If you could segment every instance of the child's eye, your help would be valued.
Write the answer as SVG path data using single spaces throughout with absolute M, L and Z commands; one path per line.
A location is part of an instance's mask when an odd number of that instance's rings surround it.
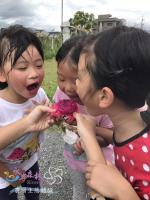
M 58 79 L 62 82 L 66 81 L 63 79 L 62 79 Z
M 42 63 L 41 65 L 36 65 L 37 68 L 42 68 L 43 67 Z
M 26 70 L 28 68 L 26 67 L 18 67 L 15 69 L 22 71 Z

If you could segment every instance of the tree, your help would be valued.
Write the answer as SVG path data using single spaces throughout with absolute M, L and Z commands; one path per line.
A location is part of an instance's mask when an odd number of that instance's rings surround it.
M 74 33 L 87 32 L 87 33 L 92 32 L 93 29 L 96 24 L 96 21 L 94 17 L 94 14 L 85 13 L 82 11 L 77 11 L 74 15 L 74 17 L 69 19 L 70 24 L 71 28 L 71 33 Z

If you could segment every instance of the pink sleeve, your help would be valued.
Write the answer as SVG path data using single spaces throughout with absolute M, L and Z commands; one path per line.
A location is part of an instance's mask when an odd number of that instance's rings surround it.
M 146 104 L 144 106 L 138 109 L 140 112 L 146 111 L 148 107 Z
M 108 115 L 101 115 L 97 117 L 96 118 L 97 124 L 102 127 L 105 128 L 113 128 L 113 124 L 111 120 Z
M 53 97 L 54 102 L 56 102 L 56 103 L 63 99 L 69 99 L 69 98 L 65 93 L 61 91 L 59 87 L 57 87 L 56 91 Z

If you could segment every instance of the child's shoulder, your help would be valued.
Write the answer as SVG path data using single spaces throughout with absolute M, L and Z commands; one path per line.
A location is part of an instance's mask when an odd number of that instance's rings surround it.
M 103 127 L 108 128 L 112 128 L 113 126 L 113 124 L 109 116 L 105 114 L 103 114 L 96 117 L 97 124 L 98 124 Z
M 3 99 L 5 95 L 5 90 L 4 89 L 0 89 L 0 98 L 2 98 Z
M 41 103 L 48 99 L 47 95 L 46 94 L 46 93 L 43 88 L 40 87 L 37 94 L 36 95 L 36 96 L 32 98 L 32 100 L 37 101 L 39 103 Z
M 1 108 L 2 106 L 10 104 L 10 103 L 7 99 L 7 93 L 5 89 L 1 90 L 0 91 L 0 104 Z
M 64 99 L 69 99 L 69 98 L 63 91 L 62 92 L 58 86 L 54 94 L 53 99 L 56 103 L 57 102 Z

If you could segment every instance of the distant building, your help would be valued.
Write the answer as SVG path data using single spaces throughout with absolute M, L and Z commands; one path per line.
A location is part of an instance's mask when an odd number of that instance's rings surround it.
M 55 38 L 57 38 L 61 33 L 57 31 L 50 31 L 52 32 L 48 32 L 48 37 L 52 38 L 51 39 L 51 47 L 53 50 L 54 46 L 54 42 Z
M 104 15 L 98 15 L 97 24 L 96 22 L 96 27 L 93 29 L 97 32 L 101 32 L 105 30 L 109 29 L 113 27 L 119 26 L 120 25 L 124 25 L 126 21 L 124 20 L 126 19 L 121 19 L 114 17 L 113 18 L 111 14 L 106 14 Z
M 70 33 L 71 35 L 70 31 L 70 27 L 71 29 L 69 21 L 65 22 L 63 22 L 63 26 L 62 24 L 61 28 L 63 40 L 63 42 L 68 39 L 70 38 Z
M 114 17 L 113 18 L 111 14 L 106 14 L 102 15 L 98 15 L 98 19 L 96 19 L 96 23 L 95 27 L 92 28 L 92 32 L 94 33 L 101 32 L 103 31 L 111 28 L 114 27 L 121 25 L 124 25 L 126 21 L 124 20 L 126 19 L 121 19 Z M 66 39 L 70 38 L 71 34 L 71 29 L 75 29 L 77 35 L 78 31 L 78 30 L 82 30 L 78 27 L 76 27 L 70 26 L 70 24 L 68 20 L 66 23 L 65 21 L 61 27 L 61 30 L 63 39 L 63 43 Z

